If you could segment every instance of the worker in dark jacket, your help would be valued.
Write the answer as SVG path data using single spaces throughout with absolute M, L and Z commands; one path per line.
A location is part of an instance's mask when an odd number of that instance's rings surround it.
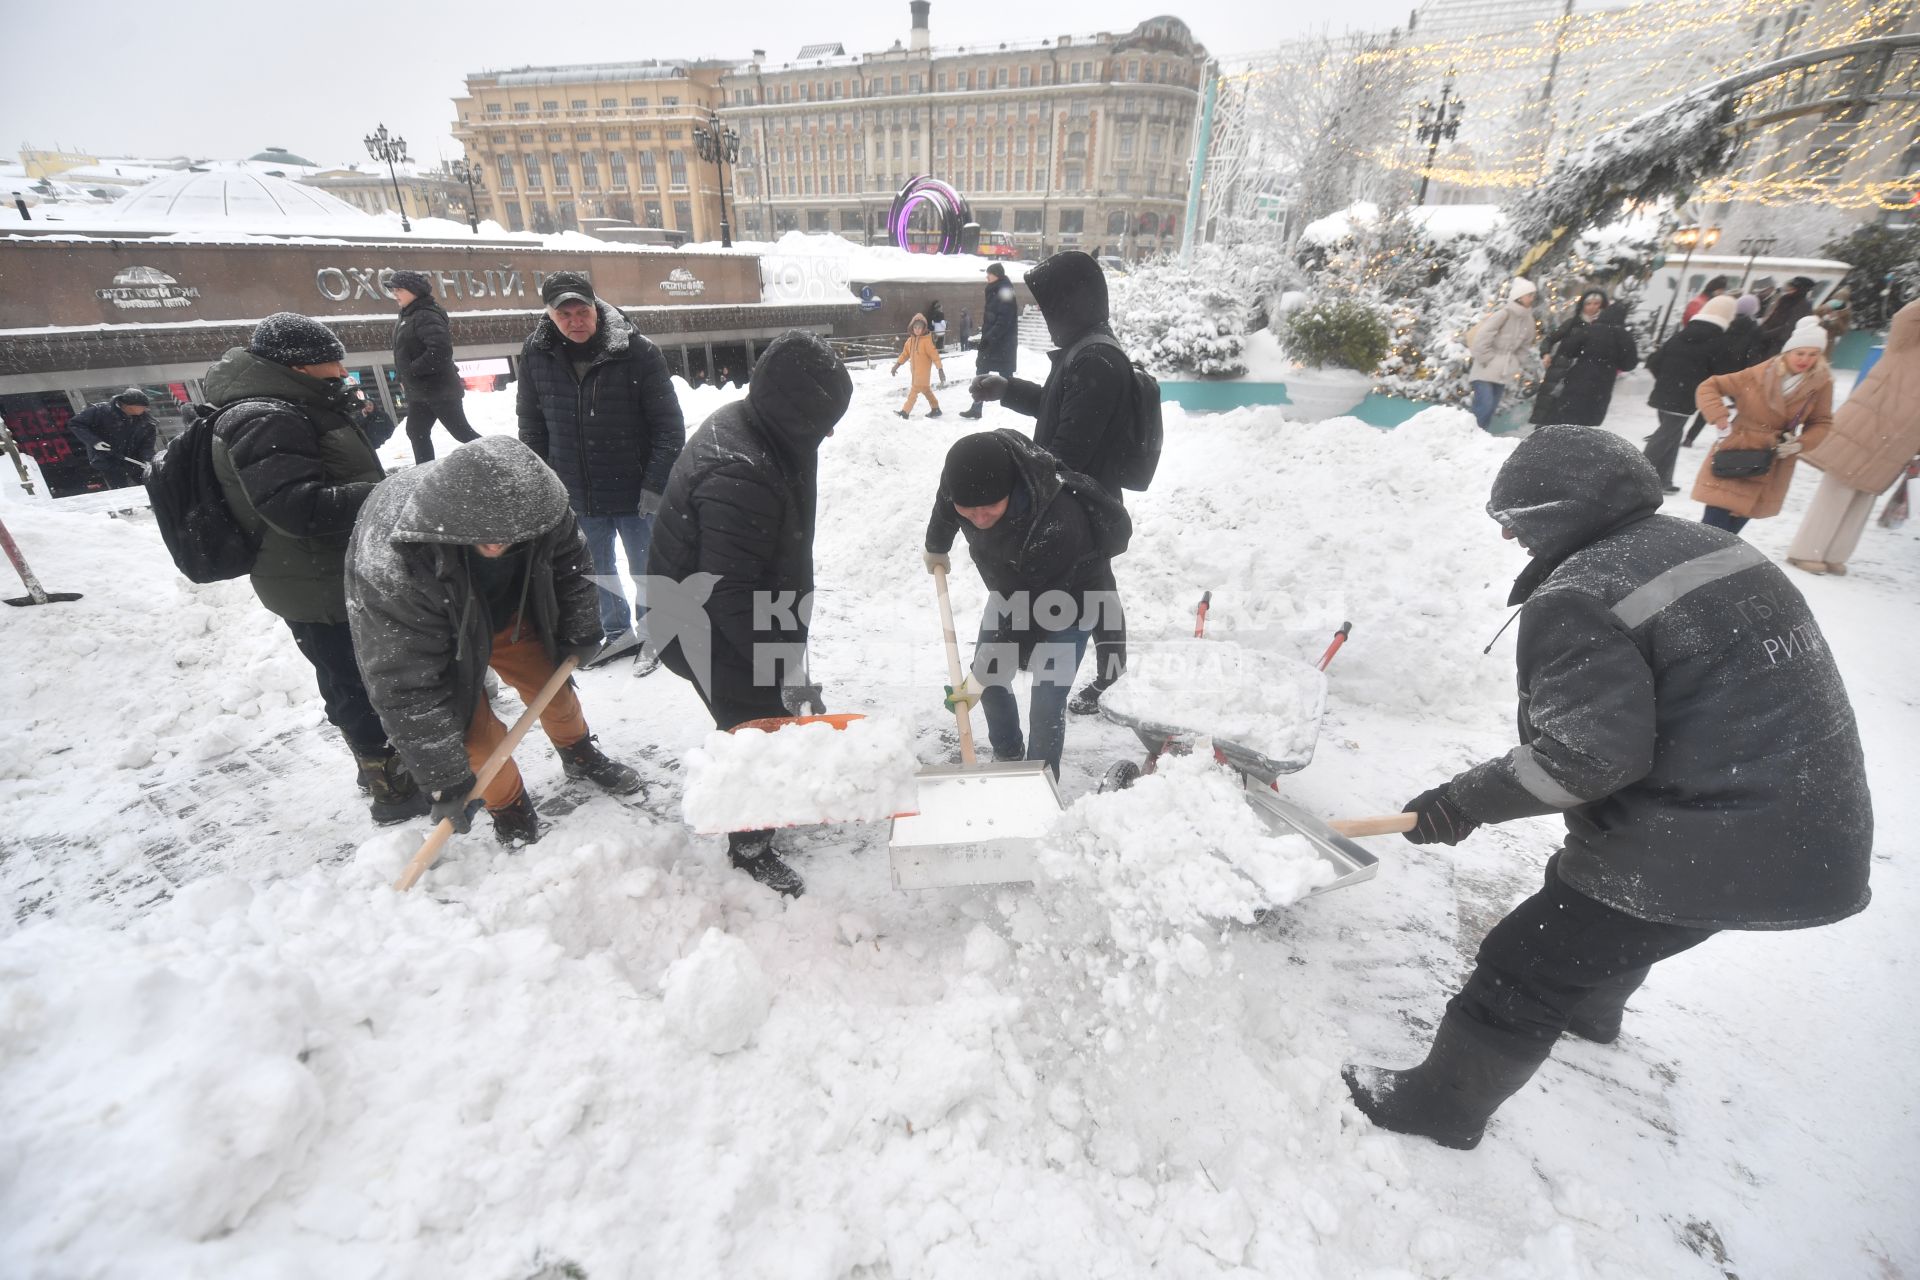
M 819 711 L 823 705 L 805 664 L 814 578 L 813 558 L 820 445 L 844 415 L 852 397 L 851 377 L 825 340 L 796 330 L 769 344 L 751 372 L 746 397 L 721 407 L 697 429 L 673 466 L 657 519 L 649 561 L 654 587 L 652 634 L 665 666 L 693 684 L 720 730 L 751 720 Z M 732 864 L 781 894 L 799 896 L 802 880 L 774 851 L 771 831 L 733 832 L 729 850 Z
M 358 767 L 358 786 L 369 795 L 376 823 L 395 823 L 426 812 L 427 801 L 397 755 L 373 707 L 353 650 L 344 591 L 344 563 L 348 537 L 361 507 L 385 473 L 362 429 L 345 377 L 345 347 L 323 323 L 294 313 L 277 313 L 258 323 L 246 348 L 233 348 L 208 370 L 203 382 L 208 404 L 217 408 L 210 451 L 215 476 L 233 516 L 259 543 L 249 581 L 263 606 L 286 622 L 302 654 L 313 667 L 327 717 L 350 746 Z
M 407 397 L 405 429 L 413 447 L 416 464 L 432 460 L 435 455 L 431 437 L 436 420 L 443 422 L 455 441 L 463 443 L 479 438 L 465 417 L 463 403 L 465 389 L 455 364 L 449 317 L 433 296 L 431 278 L 418 271 L 396 271 L 387 276 L 387 286 L 401 306 L 393 337 L 393 359 Z
M 973 562 L 991 594 L 982 618 L 969 678 L 952 695 L 954 704 L 981 703 L 995 760 L 1043 760 L 1058 778 L 1063 747 L 1067 696 L 1103 603 L 1114 591 L 1110 558 L 1129 538 L 1132 526 L 1123 505 L 1092 478 L 1069 470 L 1060 460 L 1018 432 L 1006 429 L 963 436 L 948 451 L 925 538 L 924 560 L 929 572 L 950 570 L 950 552 L 956 532 L 964 532 Z M 1027 733 L 1023 737 L 1012 681 L 1021 669 L 1032 673 Z M 1060 592 L 1072 600 L 1073 610 L 1056 610 L 1041 597 Z
M 150 415 L 150 396 L 138 387 L 130 387 L 106 401 L 93 403 L 70 419 L 67 427 L 84 446 L 88 463 L 109 488 L 116 489 L 140 484 L 150 472 L 158 436 Z
M 975 366 L 976 374 L 997 373 L 1012 378 L 1017 366 L 1019 306 L 1013 288 L 1007 280 L 1004 266 L 995 261 L 987 266 L 987 282 Z M 983 416 L 984 405 L 981 397 L 975 396 L 973 404 L 959 416 L 977 420 Z
M 1070 470 L 1093 477 L 1115 501 L 1123 501 L 1119 476 L 1132 440 L 1136 387 L 1129 357 L 1111 334 L 1106 274 L 1091 255 L 1072 249 L 1054 255 L 1026 274 L 1027 284 L 1041 310 L 1056 349 L 1048 354 L 1052 365 L 1044 386 L 995 374 L 976 376 L 971 390 L 978 399 L 1003 399 L 1009 408 L 1036 419 L 1033 440 Z M 1125 612 L 1117 594 L 1096 627 L 1094 679 L 1068 705 L 1076 715 L 1097 712 L 1100 695 L 1125 671 L 1127 654 Z
M 656 346 L 637 332 L 619 310 L 597 299 L 585 274 L 559 271 L 546 278 L 541 292 L 548 311 L 523 346 L 517 404 L 519 438 L 552 466 L 563 482 L 594 561 L 605 649 L 589 666 L 625 657 L 636 658 L 642 675 L 658 664 L 652 648 L 645 645 L 647 600 L 645 579 L 654 515 L 685 438 L 684 418 L 666 361 Z M 631 614 L 617 565 L 616 541 L 624 547 L 636 595 Z
M 1737 301 L 1723 292 L 1704 303 L 1700 310 L 1647 359 L 1647 367 L 1655 376 L 1655 385 L 1647 403 L 1657 411 L 1659 426 L 1645 441 L 1645 455 L 1660 477 L 1665 494 L 1679 493 L 1673 476 L 1684 430 L 1696 411 L 1695 391 L 1700 383 L 1715 375 L 1736 371 L 1727 364 L 1727 330 L 1737 315 Z
M 1605 1043 L 1618 1035 L 1623 1005 L 1654 963 L 1699 944 L 1721 929 L 1790 930 L 1837 922 L 1867 906 L 1873 816 L 1858 732 L 1836 663 L 1805 600 L 1766 555 L 1717 528 L 1661 515 L 1658 476 L 1629 443 L 1604 430 L 1550 426 L 1519 444 L 1496 478 L 1487 510 L 1533 559 L 1517 581 L 1520 746 L 1412 800 L 1413 842 L 1456 844 L 1482 824 L 1561 813 L 1568 832 L 1547 866 L 1544 887 L 1497 923 L 1480 946 L 1475 971 L 1449 1005 L 1424 1065 L 1401 1071 L 1348 1067 L 1344 1074 L 1356 1104 L 1379 1125 L 1462 1149 L 1475 1146 L 1491 1113 L 1530 1078 L 1563 1031 Z
M 1573 331 L 1555 352 L 1554 371 L 1560 382 L 1551 419 L 1553 423 L 1598 426 L 1605 420 L 1618 375 L 1638 367 L 1639 360 L 1636 345 L 1626 326 L 1628 303 L 1615 302 L 1602 309 L 1597 318 Z
M 432 819 L 452 818 L 457 833 L 468 832 L 474 810 L 484 802 L 501 844 L 531 844 L 543 834 L 537 811 L 516 765 L 510 759 L 472 807 L 467 800 L 482 764 L 507 735 L 484 689 L 489 666 L 530 705 L 564 659 L 597 653 L 600 639 L 590 560 L 561 483 L 546 465 L 516 440 L 494 436 L 396 476 L 372 496 L 356 524 L 346 563 L 346 593 L 354 643 L 374 706 L 419 783 L 433 793 Z M 587 779 L 613 795 L 633 794 L 642 786 L 636 772 L 599 751 L 570 680 L 548 704 L 539 719 L 569 778 Z

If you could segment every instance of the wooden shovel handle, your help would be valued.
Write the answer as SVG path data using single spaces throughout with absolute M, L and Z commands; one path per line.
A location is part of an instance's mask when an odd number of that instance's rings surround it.
M 964 683 L 958 652 L 957 634 L 947 587 L 947 570 L 936 566 L 932 571 L 935 578 L 951 689 L 957 693 Z M 970 719 L 970 709 L 965 703 L 954 707 L 963 764 L 971 766 L 976 763 L 976 754 Z
M 1417 824 L 1418 816 L 1410 811 L 1397 814 L 1328 821 L 1328 826 L 1338 834 L 1348 837 L 1360 837 L 1404 833 L 1413 830 Z
M 481 797 L 540 715 L 569 679 L 578 664 L 577 659 L 568 658 L 563 661 L 484 762 L 466 799 L 468 803 Z M 441 849 L 454 833 L 452 819 L 442 819 L 429 834 L 394 886 L 397 891 L 408 891 L 434 863 Z

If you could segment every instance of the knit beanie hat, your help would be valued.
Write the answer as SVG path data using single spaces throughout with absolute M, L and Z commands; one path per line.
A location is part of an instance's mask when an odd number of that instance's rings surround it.
M 1510 283 L 1508 293 L 1509 300 L 1537 294 L 1536 286 L 1529 280 L 1523 277 L 1514 277 Z
M 1828 346 L 1828 335 L 1825 329 L 1817 319 L 1810 316 L 1802 319 L 1796 324 L 1782 351 L 1784 353 L 1799 349 L 1813 349 L 1824 355 Z
M 1737 301 L 1727 294 L 1720 294 L 1706 302 L 1695 315 L 1696 319 L 1707 321 L 1724 330 L 1730 325 L 1737 312 Z
M 1739 316 L 1751 317 L 1756 316 L 1760 309 L 1760 301 L 1757 296 L 1751 293 L 1740 295 L 1735 306 Z
M 430 278 L 422 272 L 406 270 L 399 270 L 389 274 L 386 280 L 386 285 L 389 290 L 405 289 L 418 297 L 432 297 L 433 290 Z
M 1000 262 L 992 262 L 986 267 L 987 277 L 1004 281 L 1006 277 L 1006 270 Z
M 340 339 L 321 321 L 292 312 L 279 312 L 262 319 L 252 332 L 247 349 L 253 355 L 290 367 L 322 364 L 345 360 L 346 350 Z
M 149 396 L 143 389 L 136 387 L 130 387 L 112 396 L 111 403 L 121 406 L 130 405 L 151 406 L 151 400 Z
M 963 437 L 952 445 L 947 454 L 942 473 L 942 489 L 958 507 L 977 507 L 992 505 L 1010 496 L 1017 468 L 1006 444 L 996 432 L 980 432 Z

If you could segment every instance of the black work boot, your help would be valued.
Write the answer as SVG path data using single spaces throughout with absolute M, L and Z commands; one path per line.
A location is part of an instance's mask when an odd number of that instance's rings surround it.
M 566 777 L 588 779 L 612 795 L 631 795 L 641 790 L 642 784 L 636 771 L 605 756 L 595 745 L 596 738 L 590 735 L 569 746 L 556 746 Z
M 1649 966 L 1643 966 L 1622 974 L 1593 989 L 1572 1011 L 1567 1030 L 1578 1037 L 1600 1044 L 1609 1044 L 1616 1040 L 1620 1032 L 1626 1001 L 1643 983 L 1649 971 Z
M 729 858 L 732 865 L 763 885 L 783 896 L 797 898 L 804 892 L 804 883 L 799 875 L 774 852 L 771 831 L 733 832 L 729 837 Z
M 1502 1103 L 1528 1081 L 1546 1057 L 1550 1046 L 1535 1047 L 1515 1040 L 1512 1052 L 1503 1052 L 1492 1032 L 1470 1027 L 1462 1016 L 1450 1013 L 1441 1021 L 1425 1062 L 1416 1068 L 1396 1070 L 1348 1064 L 1341 1073 L 1357 1107 L 1377 1126 L 1394 1132 L 1426 1137 L 1450 1149 L 1471 1150 L 1479 1144 L 1487 1121 Z
M 420 789 L 392 747 L 388 745 L 372 749 L 355 748 L 354 753 L 358 769 L 357 786 L 370 797 L 370 814 L 376 825 L 392 825 L 427 813 L 431 806 L 430 797 Z
M 982 402 L 975 402 L 969 409 L 962 411 L 959 415 L 960 417 L 971 420 L 978 420 L 982 418 L 983 414 Z
M 489 809 L 488 813 L 493 822 L 497 840 L 503 845 L 510 847 L 529 845 L 537 842 L 545 832 L 533 803 L 530 792 L 523 789 L 521 796 L 506 807 L 497 810 Z
M 1099 711 L 1100 700 L 1106 688 L 1096 681 L 1084 687 L 1072 696 L 1068 704 L 1069 712 L 1076 715 L 1092 715 Z

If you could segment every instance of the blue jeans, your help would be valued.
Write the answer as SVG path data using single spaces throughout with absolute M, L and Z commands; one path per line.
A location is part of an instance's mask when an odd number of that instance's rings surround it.
M 630 613 L 628 602 L 622 590 L 615 554 L 616 535 L 626 549 L 629 572 L 634 581 L 635 595 L 632 613 L 635 628 L 644 636 L 644 623 L 647 610 L 645 579 L 653 522 L 652 516 L 635 513 L 621 516 L 576 515 L 595 568 L 603 630 L 608 639 L 616 637 L 628 630 Z
M 982 618 L 973 664 L 974 678 L 984 686 L 980 697 L 995 758 L 1043 760 L 1058 779 L 1065 734 L 1066 706 L 1074 678 L 1091 638 L 1092 630 L 1079 628 L 1047 634 L 1052 638 L 1033 645 L 1024 667 L 1032 672 L 1027 735 L 1023 742 L 1018 703 L 1010 686 L 1018 664 L 1018 636 L 1000 628 L 991 613 Z
M 1709 505 L 1705 507 L 1701 522 L 1712 527 L 1718 528 L 1737 535 L 1749 521 L 1750 517 L 1736 516 L 1724 508 Z
M 1472 391 L 1471 411 L 1481 430 L 1488 430 L 1504 394 L 1504 384 L 1484 381 L 1474 381 L 1470 384 Z

